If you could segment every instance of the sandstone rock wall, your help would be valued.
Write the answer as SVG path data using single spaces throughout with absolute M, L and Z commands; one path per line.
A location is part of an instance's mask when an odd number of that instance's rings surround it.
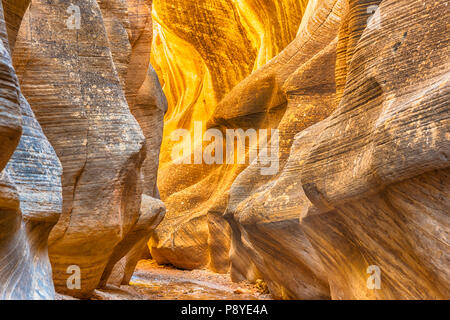
M 449 53 L 449 41 L 446 22 L 450 12 L 446 1 L 382 1 L 379 7 L 379 24 L 372 20 L 354 47 L 353 56 L 348 65 L 347 83 L 339 109 L 328 119 L 327 128 L 323 131 L 302 168 L 302 183 L 306 194 L 313 204 L 325 213 L 314 217 L 308 214 L 302 219 L 307 224 L 315 225 L 323 218 L 332 220 L 323 232 L 314 231 L 311 240 L 320 253 L 329 277 L 332 296 L 336 298 L 448 298 L 450 285 L 447 269 L 449 261 L 448 250 L 448 197 L 441 196 L 448 193 L 449 116 L 448 89 L 449 64 L 446 58 Z M 376 265 L 381 269 L 383 278 L 381 290 L 367 290 L 365 277 L 360 277 L 369 265 Z M 336 241 L 336 230 L 346 235 L 346 241 Z M 324 250 L 326 243 L 333 244 L 334 250 Z M 338 257 L 350 257 L 343 266 Z M 339 222 L 339 227 L 330 230 L 335 221 Z M 343 163 L 353 163 L 344 169 Z
M 274 297 L 302 299 L 366 299 L 449 298 L 448 264 L 448 160 L 449 138 L 448 73 L 449 38 L 446 34 L 446 21 L 450 13 L 445 1 L 311 0 L 302 5 L 298 30 L 292 40 L 279 43 L 272 38 L 274 59 L 253 60 L 254 42 L 239 41 L 221 57 L 221 46 L 231 39 L 235 40 L 235 25 L 224 18 L 229 32 L 224 35 L 217 22 L 204 25 L 197 22 L 218 8 L 187 2 L 175 6 L 198 13 L 199 19 L 187 19 L 181 9 L 169 10 L 170 3 L 159 4 L 153 9 L 156 20 L 154 46 L 156 71 L 164 75 L 164 88 L 169 98 L 168 124 L 160 166 L 160 181 L 162 196 L 169 208 L 167 219 L 159 228 L 149 244 L 154 258 L 161 263 L 170 263 L 183 268 L 207 267 L 225 273 L 231 263 L 231 275 L 235 281 L 264 279 Z M 173 164 L 170 154 L 172 143 L 167 137 L 176 128 L 186 128 L 193 134 L 196 119 L 207 123 L 202 129 L 268 128 L 277 128 L 279 132 L 279 172 L 271 176 L 262 176 L 259 162 L 242 165 Z M 368 281 L 374 268 L 381 271 L 381 289 L 369 288 Z M 242 1 L 236 10 L 255 13 L 253 3 Z M 194 141 L 193 152 L 186 159 L 205 147 L 205 142 Z M 288 2 L 273 1 L 269 4 L 293 10 Z M 186 49 L 190 54 L 188 59 L 177 54 Z M 250 14 L 242 30 L 250 30 Z M 255 22 L 252 30 L 268 30 Z M 230 78 L 225 79 L 222 70 L 228 70 Z M 262 44 L 258 56 L 268 47 Z M 205 40 L 206 29 L 212 36 Z M 247 49 L 245 59 L 238 58 Z
M 58 220 L 62 207 L 61 180 L 62 168 L 55 152 L 44 134 L 20 88 L 12 63 L 11 55 L 14 51 L 15 38 L 29 1 L 3 1 L 0 5 L 0 40 L 2 85 L 0 91 L 1 100 L 0 133 L 1 146 L 0 157 L 0 263 L 0 299 L 53 299 L 55 294 L 50 263 L 48 258 L 47 241 L 50 230 Z
M 272 293 L 281 298 L 382 299 L 444 299 L 449 297 L 448 258 L 448 181 L 449 128 L 448 81 L 449 67 L 447 59 L 449 46 L 445 19 L 450 13 L 445 1 L 348 1 L 341 14 L 343 18 L 340 24 L 336 63 L 336 93 L 337 109 L 326 119 L 297 134 L 290 150 L 287 162 L 279 176 L 260 184 L 259 170 L 252 165 L 239 176 L 233 184 L 226 216 L 233 226 L 232 275 L 237 279 L 262 277 L 267 282 Z M 381 271 L 381 288 L 371 288 L 368 284 L 374 266 Z M 372 5 L 379 5 L 374 18 L 370 19 Z M 309 88 L 301 91 L 302 98 L 312 92 Z M 300 87 L 309 82 L 301 77 Z M 303 68 L 297 76 L 302 76 L 308 69 Z M 243 262 L 252 259 L 251 265 Z
M 159 191 L 157 185 L 157 177 L 159 161 L 159 156 L 164 124 L 164 115 L 167 110 L 167 100 L 163 92 L 157 75 L 150 62 L 150 57 L 152 38 L 152 32 L 151 1 L 129 0 L 127 10 L 130 27 L 129 40 L 131 48 L 131 52 L 125 79 L 125 94 L 131 111 L 142 129 L 146 140 L 145 147 L 147 155 L 143 163 L 142 170 L 143 178 L 142 199 L 139 219 L 133 228 L 115 249 L 113 254 L 104 271 L 101 284 L 128 284 L 137 263 L 144 255 L 148 255 L 147 243 L 153 231 L 163 219 L 165 214 L 165 205 L 159 200 Z
M 272 91 L 267 97 L 276 96 L 287 101 L 287 107 L 278 126 L 280 143 L 279 154 L 280 170 L 276 175 L 268 176 L 261 175 L 261 164 L 253 163 L 236 178 L 230 192 L 230 198 L 225 216 L 233 228 L 233 244 L 230 253 L 232 278 L 236 281 L 247 279 L 254 281 L 260 278 L 265 280 L 274 296 L 279 298 L 324 299 L 330 296 L 327 278 L 319 257 L 298 225 L 299 212 L 308 204 L 301 197 L 301 182 L 292 176 L 296 163 L 291 161 L 293 145 L 299 132 L 306 136 L 313 128 L 317 127 L 316 123 L 326 118 L 336 107 L 336 93 L 339 82 L 335 80 L 339 70 L 335 62 L 342 57 L 342 52 L 338 51 L 338 32 L 343 21 L 345 21 L 348 8 L 346 1 L 311 1 L 306 11 L 296 39 L 278 56 L 238 85 L 221 103 L 223 109 L 232 111 L 218 113 L 215 121 L 228 123 L 239 114 L 253 114 L 257 112 L 264 114 L 274 107 L 274 101 L 269 99 L 263 100 L 254 97 L 251 93 L 259 88 L 261 81 L 277 83 L 272 87 L 266 87 Z M 299 154 L 307 154 L 308 150 L 315 141 L 315 137 L 307 136 L 297 148 Z M 240 98 L 244 94 L 248 97 L 245 104 L 239 104 Z M 252 264 L 245 263 L 248 259 L 252 260 Z M 228 104 L 234 108 L 225 108 Z M 243 250 L 251 253 L 244 254 Z
M 280 0 L 262 1 L 249 0 L 241 1 L 192 1 L 177 0 L 165 1 L 158 0 L 153 3 L 153 10 L 155 21 L 152 59 L 164 84 L 164 89 L 170 106 L 166 118 L 165 137 L 178 128 L 193 129 L 194 121 L 207 121 L 219 101 L 237 84 L 253 71 L 263 65 L 281 51 L 295 36 L 307 1 Z M 170 141 L 165 139 L 163 149 L 161 169 L 164 175 L 165 164 L 170 165 Z
M 163 86 L 168 99 L 168 111 L 165 118 L 165 128 L 161 158 L 159 180 L 162 198 L 168 208 L 166 217 L 149 244 L 153 256 L 159 263 L 170 263 L 182 268 L 194 268 L 207 266 L 218 272 L 225 272 L 229 270 L 230 226 L 221 216 L 226 207 L 229 189 L 233 181 L 247 165 L 174 165 L 172 157 L 174 143 L 171 139 L 171 134 L 174 130 L 183 128 L 194 132 L 196 122 L 202 130 L 218 126 L 212 120 L 220 114 L 228 112 L 234 105 L 219 103 L 241 81 L 252 72 L 269 61 L 294 39 L 297 33 L 307 1 L 278 1 L 216 1 L 212 4 L 208 1 L 154 1 L 153 13 L 155 22 L 152 56 L 156 70 L 163 80 Z M 255 117 L 250 115 L 238 124 L 230 127 L 252 126 L 257 129 L 276 127 L 286 105 L 285 99 L 271 111 Z M 242 96 L 244 101 L 251 95 L 264 96 L 260 99 L 271 99 L 257 90 Z M 199 141 L 193 141 L 193 149 L 200 150 L 205 146 Z M 269 81 L 261 86 L 269 87 L 274 83 Z
M 149 250 L 155 261 L 189 269 L 206 267 L 218 272 L 230 272 L 233 281 L 265 282 L 275 299 L 446 299 L 450 298 L 449 258 L 450 202 L 449 71 L 448 0 L 273 0 L 269 1 L 85 0 L 2 0 L 0 10 L 0 299 L 53 299 L 57 292 L 87 299 L 97 287 L 128 284 L 138 260 Z M 192 163 L 210 144 L 202 139 L 205 128 L 219 135 L 230 129 L 273 129 L 269 143 L 277 142 L 277 171 L 264 175 L 265 164 L 258 159 L 244 163 Z M 189 153 L 173 158 L 173 130 L 182 128 L 195 137 Z M 81 287 L 69 286 L 74 269 L 80 268 Z M 247 158 L 262 145 L 254 141 L 245 150 Z M 379 271 L 380 283 L 372 280 Z M 80 26 L 75 24 L 79 8 Z
M 49 252 L 53 270 L 53 277 L 57 291 L 79 297 L 86 297 L 98 286 L 107 282 L 115 265 L 125 256 L 111 280 L 120 283 L 128 281 L 152 229 L 159 223 L 164 214 L 164 205 L 154 198 L 147 199 L 141 210 L 141 199 L 144 186 L 148 181 L 149 197 L 157 196 L 155 184 L 156 172 L 150 170 L 148 176 L 144 182 L 142 166 L 148 153 L 150 168 L 158 157 L 162 124 L 162 115 L 165 109 L 164 100 L 158 80 L 151 72 L 148 60 L 136 65 L 135 56 L 143 53 L 136 53 L 136 40 L 151 27 L 149 1 L 50 1 L 33 0 L 26 14 L 17 38 L 17 49 L 14 54 L 14 61 L 22 89 L 63 166 L 62 187 L 63 202 L 61 218 L 51 232 L 49 240 Z M 146 132 L 147 143 L 140 127 L 133 114 L 139 108 L 143 110 L 145 119 L 156 124 Z M 81 288 L 71 288 L 67 286 L 71 266 L 79 266 L 81 273 Z M 80 7 L 80 28 L 68 28 L 68 22 L 71 14 L 68 10 L 73 5 Z M 126 99 L 134 95 L 137 102 Z M 130 81 L 133 72 L 139 75 Z

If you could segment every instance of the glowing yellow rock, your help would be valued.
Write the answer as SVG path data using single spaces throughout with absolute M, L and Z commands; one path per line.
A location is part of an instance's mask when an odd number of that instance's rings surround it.
M 182 128 L 193 131 L 195 122 L 201 122 L 202 130 L 206 129 L 208 121 L 215 114 L 218 103 L 240 82 L 283 50 L 295 37 L 308 1 L 282 0 L 261 2 L 254 0 L 212 1 L 153 0 L 154 33 L 151 60 L 158 74 L 168 101 L 168 111 L 166 115 L 163 143 L 160 160 L 159 186 L 162 198 L 168 206 L 167 217 L 150 243 L 152 255 L 160 262 L 169 262 L 180 267 L 189 268 L 208 266 L 217 271 L 228 271 L 229 226 L 223 219 L 212 214 L 217 210 L 226 209 L 227 191 L 237 175 L 248 165 L 174 165 L 171 156 L 174 143 L 170 138 L 173 131 Z M 202 147 L 198 139 L 195 143 L 197 148 Z M 211 190 L 211 185 L 219 186 Z

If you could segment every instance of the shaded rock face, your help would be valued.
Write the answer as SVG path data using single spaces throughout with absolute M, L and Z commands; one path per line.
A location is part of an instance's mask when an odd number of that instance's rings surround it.
M 157 75 L 150 62 L 150 57 L 152 37 L 151 1 L 132 0 L 127 2 L 128 17 L 130 26 L 129 40 L 131 48 L 131 53 L 125 79 L 125 93 L 131 111 L 137 120 L 145 136 L 145 147 L 147 155 L 143 163 L 142 172 L 144 178 L 142 190 L 143 194 L 140 210 L 140 217 L 132 229 L 127 235 L 116 247 L 106 267 L 101 280 L 101 285 L 110 284 L 120 285 L 128 284 L 139 260 L 143 255 L 148 254 L 147 243 L 154 229 L 160 224 L 165 214 L 165 205 L 159 200 L 159 192 L 156 184 L 159 160 L 159 154 L 162 138 L 164 123 L 164 115 L 167 110 L 167 100 L 163 92 Z
M 127 282 L 151 232 L 164 216 L 164 205 L 156 198 L 156 169 L 142 170 L 147 155 L 150 169 L 157 158 L 162 132 L 162 119 L 166 106 L 159 82 L 147 60 L 140 64 L 135 61 L 147 53 L 139 47 L 150 42 L 151 34 L 150 1 L 48 1 L 34 0 L 27 11 L 17 37 L 14 60 L 23 93 L 29 102 L 62 164 L 62 212 L 59 220 L 49 235 L 49 253 L 57 292 L 79 297 L 87 297 L 98 286 L 107 282 L 115 265 L 121 262 L 111 281 Z M 80 270 L 81 282 L 80 287 L 68 285 L 75 268 Z M 156 126 L 143 133 L 133 114 Z M 141 205 L 141 199 L 144 188 L 152 191 Z M 76 23 L 76 11 L 73 6 L 79 7 L 79 29 Z M 147 43 L 135 44 L 146 39 Z M 145 178 L 144 171 L 150 172 Z
M 48 256 L 47 241 L 50 230 L 58 220 L 62 207 L 61 180 L 62 168 L 55 152 L 44 134 L 20 88 L 12 63 L 11 55 L 14 51 L 15 38 L 29 1 L 3 1 L 0 5 L 0 45 L 2 85 L 0 91 L 1 100 L 0 137 L 2 147 L 0 159 L 0 243 L 0 299 L 53 299 L 55 294 L 50 263 Z
M 221 1 L 164 1 L 154 1 L 154 36 L 152 50 L 153 65 L 163 81 L 163 87 L 168 99 L 168 111 L 165 117 L 165 127 L 158 181 L 162 198 L 168 208 L 166 217 L 149 243 L 152 256 L 160 263 L 170 263 L 178 267 L 191 269 L 207 266 L 218 273 L 229 271 L 230 225 L 221 217 L 227 206 L 229 188 L 236 177 L 249 164 L 208 165 L 174 164 L 172 155 L 176 142 L 172 141 L 171 134 L 177 129 L 184 128 L 193 134 L 195 130 L 218 129 L 225 133 L 225 129 L 244 128 L 276 128 L 287 104 L 286 99 L 273 100 L 273 109 L 254 114 L 251 107 L 243 108 L 244 115 L 226 123 L 213 121 L 222 112 L 231 112 L 232 104 L 219 103 L 230 91 L 250 74 L 275 56 L 295 38 L 307 1 L 259 1 L 248 0 L 239 2 Z M 272 77 L 259 86 L 257 91 L 249 92 L 241 96 L 244 101 L 264 87 L 271 87 L 276 81 Z M 206 144 L 193 138 L 193 153 L 201 152 Z M 272 100 L 270 93 L 256 94 L 263 99 Z M 191 15 L 195 11 L 195 20 Z
M 239 175 L 232 186 L 226 216 L 233 228 L 231 259 L 232 276 L 236 279 L 264 277 L 275 297 L 283 298 L 382 299 L 447 299 L 450 293 L 448 243 L 449 218 L 448 184 L 449 124 L 448 86 L 449 66 L 448 61 L 449 43 L 446 26 L 449 9 L 445 1 L 384 1 L 316 1 L 318 9 L 327 7 L 342 8 L 337 14 L 342 19 L 332 29 L 339 30 L 335 64 L 335 111 L 326 119 L 302 131 L 298 124 L 294 125 L 294 137 L 279 175 L 268 180 L 259 175 L 258 165 L 252 165 Z M 305 100 L 313 91 L 308 84 L 314 77 L 303 78 L 314 66 L 314 62 L 326 58 L 327 46 L 294 74 L 285 86 L 295 88 Z M 380 287 L 372 286 L 373 270 L 380 270 Z M 373 5 L 380 5 L 371 20 L 369 14 Z M 252 83 L 250 76 L 242 85 L 243 90 Z M 296 110 L 303 106 L 296 101 Z M 327 95 L 320 92 L 321 100 Z M 284 117 L 289 116 L 289 107 Z

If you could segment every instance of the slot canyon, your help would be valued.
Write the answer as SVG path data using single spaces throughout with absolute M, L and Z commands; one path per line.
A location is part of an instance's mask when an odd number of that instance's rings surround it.
M 450 6 L 448 0 L 1 0 L 0 5 L 0 300 L 230 299 L 331 300 L 450 300 L 450 35 Z M 372 283 L 374 273 L 382 278 Z

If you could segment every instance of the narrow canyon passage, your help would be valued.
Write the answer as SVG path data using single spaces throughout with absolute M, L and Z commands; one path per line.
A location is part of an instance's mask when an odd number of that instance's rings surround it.
M 448 0 L 0 0 L 0 300 L 355 300 L 450 299 L 450 32 L 450 6 Z

